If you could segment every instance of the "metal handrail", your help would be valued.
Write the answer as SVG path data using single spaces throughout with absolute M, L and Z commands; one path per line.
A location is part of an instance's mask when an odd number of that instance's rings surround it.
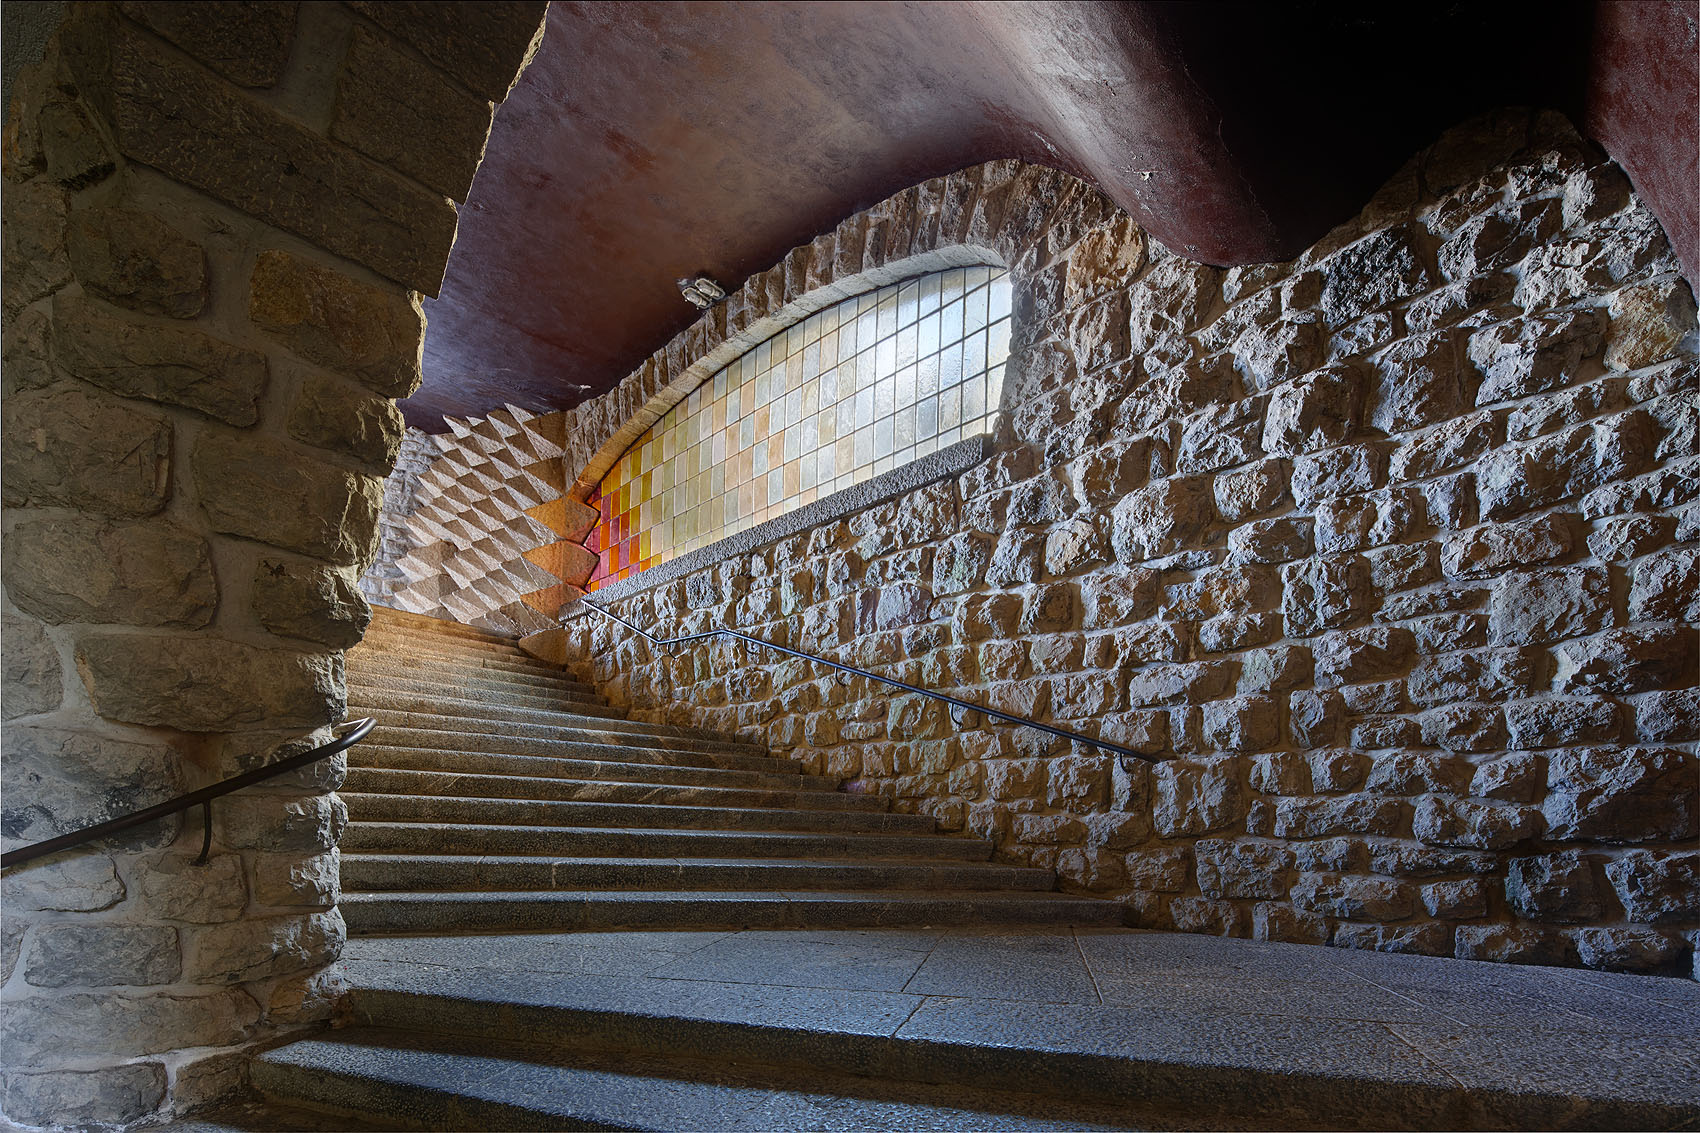
M 658 638 L 610 610 L 597 605 L 581 597 L 578 603 L 622 625 L 657 646 L 671 647 L 723 635 L 797 658 L 812 661 L 848 673 L 864 677 L 965 710 L 978 712 L 1005 722 L 1032 728 L 1060 738 L 1089 745 L 1103 750 L 1153 763 L 1160 762 L 1156 757 L 1119 745 L 1016 715 L 976 704 L 942 693 L 816 655 L 754 637 L 741 631 L 722 627 L 669 639 Z
M 204 827 L 202 850 L 194 865 L 205 865 L 209 857 L 212 831 L 211 800 L 245 787 L 321 760 L 345 750 L 364 738 L 376 724 L 375 718 L 367 717 L 340 725 L 348 730 L 331 742 L 134 813 L 0 854 L 0 868 L 14 866 L 198 806 L 202 806 Z

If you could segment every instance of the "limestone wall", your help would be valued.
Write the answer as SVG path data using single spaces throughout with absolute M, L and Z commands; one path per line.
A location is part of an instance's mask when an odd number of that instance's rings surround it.
M 402 430 L 392 401 L 417 387 L 422 330 L 418 292 L 435 293 L 493 112 L 539 34 L 544 5 L 73 3 L 43 62 L 16 77 L 4 139 L 4 751 L 0 834 L 9 849 L 138 809 L 325 739 L 345 709 L 341 650 L 358 639 L 370 615 L 356 583 L 374 549 L 382 487 Z M 327 764 L 217 803 L 211 862 L 195 867 L 201 829 L 194 815 L 6 872 L 3 899 L 4 1118 L 24 1126 L 122 1123 L 179 1112 L 239 1085 L 244 1049 L 327 1016 L 332 995 L 321 974 L 345 937 L 336 906 L 341 764 Z
M 724 625 L 1138 748 L 1151 763 L 947 713 L 940 705 L 730 643 L 659 654 L 587 612 L 568 621 L 578 649 L 605 689 L 646 718 L 740 731 L 907 809 L 995 840 L 1001 858 L 1056 867 L 1066 885 L 1123 901 L 1133 925 L 1479 959 L 1689 972 L 1700 916 L 1696 623 L 1700 620 L 1700 458 L 1694 301 L 1663 235 L 1622 174 L 1556 115 L 1506 112 L 1456 130 L 1416 158 L 1352 221 L 1292 262 L 1219 271 L 1164 252 L 1094 191 L 1052 171 L 999 162 L 921 186 L 844 223 L 743 288 L 608 397 L 580 408 L 566 446 L 587 479 L 666 398 L 664 381 L 743 324 L 833 281 L 956 243 L 995 250 L 1017 287 L 1015 350 L 995 454 L 965 475 L 616 602 L 622 614 L 667 634 Z

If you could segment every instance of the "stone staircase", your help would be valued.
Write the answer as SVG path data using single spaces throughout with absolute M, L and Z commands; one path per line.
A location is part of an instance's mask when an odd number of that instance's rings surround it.
M 1055 893 L 1050 871 L 991 864 L 989 842 L 939 834 L 928 816 L 893 813 L 886 798 L 840 793 L 834 780 L 807 774 L 756 745 L 704 731 L 628 720 L 568 672 L 525 655 L 513 642 L 461 625 L 379 608 L 365 640 L 348 654 L 349 713 L 379 720 L 368 740 L 352 750 L 344 794 L 351 821 L 342 843 L 343 914 L 353 934 L 644 929 L 843 928 L 870 926 L 1120 924 L 1122 910 L 1112 903 Z
M 1121 929 L 1119 905 L 1054 893 L 1050 872 L 991 864 L 988 843 L 952 836 L 726 736 L 626 720 L 568 673 L 530 658 L 508 641 L 451 623 L 379 609 L 366 641 L 349 655 L 350 715 L 374 714 L 380 725 L 349 756 L 342 909 L 349 927 L 339 1028 L 258 1053 L 247 1065 L 252 1101 L 171 1127 L 177 1133 L 415 1129 L 1015 1130 L 1221 1128 L 1694 1128 L 1700 1097 L 1681 1061 L 1624 1069 L 1650 1043 L 1684 1043 L 1699 1005 L 1672 1000 L 1664 981 L 1620 976 L 1616 1002 L 1598 1002 L 1608 989 L 1544 969 L 1521 972 L 1513 988 L 1489 965 Z M 1552 1037 L 1522 1024 L 1529 1003 L 1589 1027 L 1554 1063 Z

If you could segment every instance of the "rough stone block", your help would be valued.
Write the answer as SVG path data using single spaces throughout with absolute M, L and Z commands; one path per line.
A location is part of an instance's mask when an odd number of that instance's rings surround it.
M 1504 709 L 1512 744 L 1519 748 L 1552 748 L 1571 744 L 1612 742 L 1620 738 L 1623 727 L 1623 714 L 1618 702 L 1603 698 L 1543 698 L 1508 702 Z
M 179 791 L 180 753 L 170 745 L 127 742 L 66 728 L 11 725 L 4 732 L 5 760 L 0 761 L 0 784 L 4 791 L 3 827 L 6 837 L 32 842 L 71 832 L 168 799 Z M 168 819 L 119 836 L 110 844 L 131 848 L 164 844 L 176 836 L 179 821 Z M 92 886 L 106 894 L 111 862 L 106 862 L 104 874 L 86 884 L 65 882 L 77 891 Z M 66 864 L 69 879 L 82 876 L 79 868 Z M 49 884 L 51 869 L 40 880 Z
M 1215 478 L 1214 495 L 1217 511 L 1223 519 L 1231 523 L 1238 523 L 1276 509 L 1287 496 L 1288 462 L 1282 458 L 1274 458 L 1255 463 L 1247 467 L 1222 473 Z
M 1410 916 L 1416 907 L 1417 889 L 1409 883 L 1389 878 L 1326 874 L 1305 874 L 1293 887 L 1291 897 L 1294 906 L 1301 910 L 1348 919 L 1383 921 L 1400 920 Z
M 9 1050 L 29 1050 L 43 1062 L 111 1057 L 112 1036 L 124 1035 L 126 1052 L 141 1056 L 200 1046 L 230 1046 L 250 1038 L 259 1020 L 260 1005 L 242 989 L 230 988 L 208 993 L 167 993 L 147 995 L 104 993 L 22 997 L 10 1003 L 0 1031 Z
M 152 214 L 130 209 L 99 206 L 75 212 L 67 228 L 67 247 L 71 263 L 82 288 L 106 301 L 155 315 L 189 319 L 200 313 L 208 298 L 206 256 L 201 246 Z
M 1181 700 L 1191 703 L 1202 703 L 1224 693 L 1232 684 L 1231 662 L 1211 661 L 1185 664 L 1152 665 L 1129 674 L 1126 693 L 1130 706 L 1147 706 Z
M 57 649 L 38 622 L 6 612 L 0 627 L 0 637 L 4 638 L 3 662 L 3 679 L 0 683 L 0 707 L 6 720 L 53 711 L 60 706 L 63 694 L 62 669 Z M 15 602 L 17 590 L 10 588 Z M 13 555 L 18 552 L 14 542 Z
M 1693 672 L 1696 655 L 1696 631 L 1690 626 L 1647 626 L 1642 628 L 1612 631 L 1588 638 L 1564 642 L 1554 650 L 1557 664 L 1554 686 L 1565 692 L 1633 693 L 1678 686 Z
M 1154 826 L 1165 837 L 1203 834 L 1235 824 L 1243 817 L 1246 802 L 1239 781 L 1240 768 L 1237 756 L 1202 760 L 1174 760 L 1157 765 L 1153 770 Z
M 1341 496 L 1317 504 L 1314 520 L 1314 538 L 1317 551 L 1323 554 L 1332 554 L 1376 547 L 1405 540 L 1427 525 L 1426 513 L 1429 509 L 1424 495 L 1415 488 L 1402 486 L 1359 495 Z
M 233 848 L 308 853 L 328 851 L 337 844 L 347 823 L 347 807 L 336 795 L 287 797 L 240 794 L 230 796 L 215 808 L 215 837 L 219 843 Z
M 1591 566 L 1509 574 L 1501 577 L 1495 585 L 1491 617 L 1493 637 L 1495 645 L 1531 645 L 1584 635 L 1606 628 L 1612 616 L 1610 579 L 1604 567 Z
M 145 1061 L 91 1070 L 53 1070 L 37 1073 L 15 1071 L 5 1075 L 4 1110 L 12 1120 L 31 1126 L 91 1127 L 124 1126 L 154 1114 L 164 1101 L 167 1087 L 166 1067 L 160 1062 Z
M 1335 928 L 1331 941 L 1334 947 L 1351 948 L 1389 953 L 1440 956 L 1451 956 L 1454 947 L 1453 932 L 1449 926 L 1437 924 L 1381 925 L 1340 923 Z
M 1403 224 L 1371 235 L 1339 251 L 1318 265 L 1324 274 L 1320 308 L 1330 326 L 1341 326 L 1373 311 L 1433 289 L 1440 283 L 1419 250 L 1420 238 L 1416 224 Z
M 1546 827 L 1541 810 L 1535 807 L 1454 799 L 1444 799 L 1428 796 L 1419 801 L 1413 815 L 1413 833 L 1417 839 L 1430 845 L 1467 847 L 1488 850 L 1503 850 L 1540 836 Z
M 192 67 L 184 65 L 121 23 L 112 39 L 112 124 L 120 149 L 128 156 L 276 226 L 299 235 L 416 290 L 437 294 L 458 220 L 452 203 L 391 173 Z
M 251 919 L 188 930 L 192 935 L 188 976 L 202 983 L 239 983 L 261 977 L 273 977 L 326 966 L 338 959 L 347 935 L 340 912 L 333 910 L 327 913 Z
M 1483 519 L 1497 521 L 1581 496 L 1613 481 L 1637 474 L 1650 465 L 1656 447 L 1653 420 L 1645 411 L 1637 410 L 1598 422 L 1580 426 L 1526 444 L 1505 446 L 1488 453 L 1475 465 L 1478 498 Z
M 1478 879 L 1435 882 L 1421 887 L 1422 905 L 1431 916 L 1449 920 L 1468 920 L 1486 917 L 1488 912 L 1487 885 Z
M 289 435 L 303 443 L 351 457 L 381 474 L 387 474 L 394 466 L 405 428 L 401 413 L 389 398 L 374 396 L 359 387 L 320 372 L 304 376 L 300 390 L 290 410 L 286 425 Z
M 171 425 L 163 417 L 139 411 L 113 399 L 76 390 L 18 392 L 6 398 L 1 412 L 6 443 L 0 451 L 0 476 L 7 506 L 63 506 L 115 516 L 148 516 L 163 508 L 170 494 Z
M 1151 484 L 1128 496 L 1113 508 L 1112 544 L 1118 559 L 1124 563 L 1134 564 L 1173 553 L 1199 544 L 1215 517 L 1213 483 L 1210 477 L 1170 478 Z
M 1285 896 L 1292 855 L 1286 847 L 1271 843 L 1204 839 L 1194 844 L 1200 890 L 1207 896 L 1214 898 L 1271 898 Z
M 1573 931 L 1577 955 L 1584 966 L 1601 970 L 1654 973 L 1666 970 L 1685 951 L 1675 935 L 1646 927 L 1582 927 Z
M 1324 634 L 1313 643 L 1316 683 L 1321 688 L 1332 688 L 1375 680 L 1402 672 L 1409 664 L 1414 652 L 1414 641 L 1410 631 L 1402 627 L 1375 626 Z
M 1234 752 L 1251 752 L 1263 750 L 1277 745 L 1281 734 L 1281 715 L 1277 703 L 1269 696 L 1241 696 L 1212 701 L 1203 706 L 1203 725 L 1206 742 L 1219 750 Z
M 1548 785 L 1551 792 L 1542 805 L 1550 837 L 1556 840 L 1583 840 L 1609 842 L 1636 842 L 1693 838 L 1700 830 L 1700 772 L 1692 756 L 1677 749 L 1608 747 L 1555 751 L 1548 757 Z
M 1509 864 L 1506 882 L 1507 903 L 1520 917 L 1564 923 L 1578 923 L 1595 919 L 1601 913 L 1600 890 L 1593 865 L 1574 851 L 1514 859 Z
M 271 727 L 311 727 L 340 720 L 346 708 L 341 655 L 300 653 L 284 649 L 266 649 L 206 636 L 164 638 L 147 635 L 92 634 L 83 635 L 78 644 L 77 665 L 96 712 L 107 719 L 198 732 L 237 730 L 263 723 Z
M 1363 409 L 1364 388 L 1361 376 L 1353 367 L 1337 365 L 1317 370 L 1295 381 L 1276 387 L 1271 393 L 1262 435 L 1262 449 L 1273 454 L 1296 454 L 1329 448 L 1348 440 L 1358 426 Z
M 357 25 L 338 77 L 336 102 L 329 136 L 457 201 L 465 201 L 489 133 L 494 109 L 489 99 L 473 96 L 430 67 L 391 47 L 379 36 Z
M 1291 318 L 1269 319 L 1256 318 L 1232 343 L 1233 354 L 1253 389 L 1267 389 L 1295 378 L 1321 365 L 1324 359 L 1326 336 L 1320 322 L 1313 316 L 1301 316 Z
M 1633 566 L 1627 610 L 1631 621 L 1673 621 L 1700 626 L 1700 552 L 1693 548 L 1678 548 L 1637 561 Z
M 195 533 L 162 519 L 116 524 L 89 516 L 70 514 L 59 517 L 21 522 L 12 529 L 3 568 L 7 592 L 20 609 L 52 624 L 79 622 L 198 628 L 209 623 L 217 606 L 218 593 L 207 543 Z
M 1633 370 L 1656 364 L 1672 356 L 1678 349 L 1684 337 L 1693 332 L 1696 325 L 1696 307 L 1694 297 L 1687 283 L 1679 278 L 1671 278 L 1624 289 L 1612 297 L 1610 329 L 1607 333 L 1605 361 L 1609 368 L 1619 371 Z
M 1383 447 L 1367 445 L 1353 445 L 1295 457 L 1292 462 L 1290 484 L 1292 496 L 1301 508 L 1309 509 L 1322 499 L 1373 490 L 1383 482 L 1387 467 L 1387 455 Z
M 1438 424 L 1459 416 L 1465 406 L 1456 339 L 1452 331 L 1442 331 L 1401 340 L 1383 350 L 1375 359 L 1380 379 L 1369 414 L 1369 423 L 1390 435 Z
M 1179 442 L 1174 451 L 1174 469 L 1183 475 L 1214 471 L 1248 463 L 1264 455 L 1258 440 L 1264 431 L 1265 399 L 1262 395 L 1207 407 L 1188 416 L 1182 421 Z
M 1150 472 L 1150 443 L 1148 438 L 1140 437 L 1131 439 L 1118 439 L 1094 448 L 1079 459 L 1074 468 L 1076 486 L 1082 498 L 1095 508 L 1111 505 L 1145 484 Z
M 236 84 L 246 87 L 271 87 L 282 77 L 295 37 L 298 3 L 261 0 L 234 6 L 175 6 L 127 0 L 119 6 L 128 17 L 140 22 Z
M 434 0 L 352 0 L 349 6 L 413 48 L 448 75 L 487 101 L 502 102 L 523 66 L 531 59 L 543 34 L 546 4 L 543 0 L 517 0 L 446 9 Z
M 1396 482 L 1428 478 L 1468 465 L 1492 447 L 1495 442 L 1496 416 L 1489 410 L 1441 423 L 1403 441 L 1393 451 L 1389 465 L 1389 477 Z
M 289 559 L 262 557 L 258 562 L 252 588 L 252 610 L 261 624 L 276 634 L 317 642 L 335 649 L 347 649 L 360 641 L 371 618 L 370 608 L 361 593 L 352 571 Z
M 1604 321 L 1598 312 L 1586 309 L 1519 319 L 1478 330 L 1469 338 L 1468 355 L 1483 379 L 1475 397 L 1478 405 L 1528 397 L 1579 380 L 1581 361 L 1599 353 Z
M 1530 648 L 1465 651 L 1418 658 L 1407 681 L 1407 692 L 1412 702 L 1425 707 L 1467 700 L 1501 700 L 1525 694 L 1544 679 L 1541 653 Z
M 1456 958 L 1465 960 L 1557 966 L 1565 966 L 1575 962 L 1575 949 L 1571 940 L 1559 931 L 1518 925 L 1459 925 L 1456 931 Z
M 214 854 L 205 865 L 194 865 L 194 855 L 169 851 L 142 861 L 135 870 L 134 882 L 148 910 L 163 919 L 193 923 L 218 923 L 233 920 L 241 915 L 247 903 L 247 890 L 240 856 L 236 854 Z
M 1632 850 L 1607 863 L 1605 871 L 1630 920 L 1644 924 L 1683 925 L 1700 918 L 1700 852 L 1689 850 L 1675 852 Z
M 1358 795 L 1352 796 L 1305 798 L 1281 798 L 1276 800 L 1273 833 L 1280 838 L 1308 839 L 1347 834 L 1386 836 L 1398 834 L 1406 821 L 1407 805 L 1399 800 Z
M 4 227 L 0 229 L 0 258 L 5 274 L 4 308 L 8 316 L 15 316 L 23 307 L 50 294 L 71 281 L 71 271 L 66 245 L 67 196 L 61 187 L 44 179 L 20 185 L 7 184 Z
M 1040 577 L 1046 544 L 1045 537 L 1037 533 L 1011 527 L 1003 532 L 992 551 L 984 572 L 985 581 L 991 586 L 1017 586 L 1036 581 Z
M 31 986 L 48 988 L 158 985 L 176 982 L 182 969 L 177 930 L 166 925 L 53 923 L 37 926 L 25 966 L 25 979 Z
M 248 436 L 208 431 L 198 440 L 191 459 L 202 508 L 215 530 L 250 538 L 341 564 L 365 564 L 375 549 L 377 518 L 382 502 L 382 481 L 320 463 L 282 444 Z
M 249 317 L 257 327 L 305 359 L 357 379 L 385 397 L 404 398 L 419 388 L 424 322 L 418 302 L 402 293 L 361 283 L 333 269 L 315 264 L 283 250 L 268 250 L 258 255 L 250 282 Z
M 136 323 L 107 312 L 88 300 L 61 294 L 54 301 L 54 337 L 56 361 L 70 374 L 122 395 L 182 406 L 233 425 L 248 426 L 258 421 L 258 403 L 266 384 L 268 372 L 265 356 L 178 326 Z
M 1324 917 L 1295 910 L 1289 905 L 1273 902 L 1261 902 L 1253 907 L 1252 924 L 1252 937 L 1257 940 L 1318 945 L 1327 943 L 1329 937 L 1328 920 Z
M 1575 545 L 1572 515 L 1548 514 L 1517 523 L 1489 524 L 1447 537 L 1442 547 L 1442 562 L 1446 575 L 1454 577 L 1491 577 L 1511 569 L 1541 565 L 1559 560 L 1569 555 Z
M 1308 558 L 1284 565 L 1281 570 L 1284 589 L 1282 611 L 1289 634 L 1304 637 L 1348 623 L 1368 607 L 1372 596 L 1368 565 L 1362 557 L 1353 555 Z

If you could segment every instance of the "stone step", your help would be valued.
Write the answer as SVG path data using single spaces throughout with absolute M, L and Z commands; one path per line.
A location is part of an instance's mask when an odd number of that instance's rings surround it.
M 399 712 L 378 710 L 374 712 L 385 729 L 406 729 L 437 733 L 449 742 L 462 735 L 499 735 L 505 739 L 626 744 L 707 751 L 767 758 L 760 746 L 687 730 L 675 732 L 656 732 L 632 727 L 623 719 L 565 717 L 557 722 L 533 723 L 478 717 Z
M 984 890 L 1051 891 L 1055 878 L 1050 870 L 976 862 L 968 863 L 935 860 L 781 859 L 759 858 L 700 859 L 521 856 L 411 855 L 405 856 L 346 853 L 340 858 L 343 893 L 382 891 L 504 890 L 508 891 L 637 889 L 656 890 Z
M 702 1066 L 687 1062 L 579 1052 L 571 1061 L 550 1059 L 536 1048 L 363 1028 L 296 1042 L 258 1055 L 251 1063 L 251 1084 L 273 1103 L 310 1106 L 362 1120 L 433 1129 L 817 1130 L 826 1133 L 883 1130 L 1029 1130 L 1038 1132 L 1124 1128 L 1118 1112 L 1064 1105 L 1055 1098 L 978 1090 L 943 1093 L 936 1086 L 874 1081 L 812 1068 L 805 1076 L 774 1068 L 715 1067 L 711 1080 L 702 1080 Z
M 487 635 L 472 637 L 374 621 L 363 639 L 363 643 L 420 645 L 448 649 L 479 650 L 525 657 L 532 657 L 518 646 L 518 639 Z
M 569 759 L 516 754 L 466 753 L 449 750 L 361 744 L 349 751 L 350 766 L 472 774 L 533 775 L 649 784 L 791 790 L 836 791 L 840 783 L 835 778 L 792 772 L 764 772 L 651 763 Z
M 344 893 L 339 905 L 350 932 L 363 935 L 495 931 L 545 931 L 566 932 L 640 930 L 828 929 L 913 926 L 1121 926 L 1125 910 L 1113 902 L 1049 892 L 762 890 L 603 891 L 599 890 L 536 891 Z
M 373 617 L 367 633 L 399 629 L 427 633 L 440 636 L 470 639 L 495 644 L 514 645 L 518 638 L 489 631 L 450 620 L 441 619 L 388 607 L 371 606 Z
M 710 858 L 784 858 L 931 859 L 981 862 L 991 857 L 992 845 L 988 841 L 960 836 L 874 833 L 581 827 L 567 827 L 465 824 L 443 827 L 421 822 L 352 821 L 347 827 L 341 843 L 344 853 L 533 855 Z
M 470 676 L 549 688 L 594 692 L 594 687 L 576 679 L 563 670 L 537 662 L 525 662 L 473 657 L 462 660 L 426 655 L 413 655 L 373 650 L 368 651 L 357 647 L 348 652 L 348 668 L 370 674 L 391 673 L 402 675 L 421 673 L 452 681 Z
M 585 1056 L 699 1060 L 697 1076 L 711 1080 L 725 1063 L 808 1072 L 826 1068 L 872 1080 L 920 1082 L 947 1089 L 1025 1089 L 1122 1108 L 1133 1128 L 1573 1128 L 1693 1128 L 1695 1090 L 1671 1064 L 1641 1076 L 1627 1071 L 1636 1042 L 1664 1049 L 1652 1035 L 1570 1033 L 1571 1022 L 1526 1039 L 1529 1025 L 1497 1035 L 1479 1020 L 1434 1028 L 1389 1026 L 1384 1010 L 1341 1017 L 1338 999 L 1327 999 L 1320 1018 L 1224 1009 L 1219 995 L 1197 1012 L 1143 1005 L 1137 1000 L 1056 1002 L 787 984 L 782 965 L 797 952 L 779 946 L 771 973 L 697 974 L 688 959 L 676 965 L 681 979 L 574 971 L 504 970 L 499 962 L 443 967 L 354 957 L 342 961 L 352 987 L 345 1004 L 354 1024 L 478 1043 L 523 1039 L 563 1063 Z M 1272 964 L 1247 950 L 1237 960 L 1267 996 L 1279 989 Z M 1595 1071 L 1539 1062 L 1593 1049 L 1612 1051 Z M 446 954 L 440 941 L 398 941 L 409 957 Z M 1205 984 L 1232 979 L 1233 967 L 1204 958 Z M 1161 961 L 1142 969 L 1159 989 L 1177 978 Z M 1294 977 L 1299 1003 L 1319 1003 L 1318 991 Z M 1169 1121 L 1134 1120 L 1156 1103 L 1173 1115 Z M 1337 991 L 1363 1009 L 1362 988 L 1344 985 Z M 993 948 L 983 962 L 996 962 L 1005 949 Z M 1506 993 L 1483 989 L 1490 1004 Z
M 349 658 L 348 676 L 370 686 L 397 689 L 403 680 L 421 688 L 415 690 L 426 696 L 441 696 L 482 701 L 492 692 L 506 692 L 512 696 L 543 696 L 556 701 L 589 701 L 596 704 L 607 704 L 607 700 L 597 688 L 581 682 L 563 682 L 535 684 L 529 680 L 510 680 L 511 674 L 490 669 L 469 669 L 443 673 L 422 669 L 360 663 L 359 658 Z
M 434 695 L 426 692 L 362 684 L 350 681 L 348 687 L 351 708 L 356 705 L 369 711 L 393 714 L 416 714 L 492 722 L 548 722 L 567 723 L 588 718 L 599 720 L 625 720 L 625 711 L 600 701 L 574 697 L 549 698 L 525 706 Z M 462 688 L 455 690 L 464 694 L 470 690 Z
M 513 825 L 761 831 L 931 833 L 936 828 L 934 819 L 926 815 L 874 812 L 781 809 L 774 807 L 738 807 L 485 798 L 472 799 L 423 795 L 371 794 L 346 791 L 341 793 L 351 819 L 364 822 L 412 822 L 464 825 Z
M 370 735 L 370 742 L 377 745 L 502 754 L 549 755 L 568 758 L 606 759 L 622 762 L 643 762 L 775 772 L 798 771 L 797 765 L 788 760 L 722 751 L 710 745 L 705 749 L 682 737 L 632 737 L 598 733 L 599 739 L 561 740 L 515 738 L 495 733 L 453 732 L 416 728 L 394 728 L 380 723 Z
M 457 638 L 418 634 L 407 631 L 386 630 L 368 633 L 355 648 L 364 653 L 405 656 L 429 656 L 453 659 L 466 658 L 485 658 L 544 666 L 554 671 L 562 671 L 562 667 L 532 656 L 511 643 L 490 644 Z
M 626 719 L 618 709 L 598 703 L 578 702 L 532 706 L 518 706 L 483 700 L 356 687 L 350 682 L 350 701 L 370 710 L 379 712 L 408 713 L 496 722 L 532 723 L 595 727 L 611 727 L 606 721 L 618 720 L 617 729 L 650 735 L 686 737 L 710 742 L 749 748 L 752 753 L 761 754 L 766 750 L 763 746 L 739 740 L 736 736 L 700 728 Z
M 355 692 L 449 698 L 481 704 L 555 710 L 577 710 L 580 705 L 604 705 L 604 700 L 584 694 L 563 694 L 556 691 L 489 681 L 465 680 L 455 682 L 419 679 L 381 674 L 369 674 L 353 668 L 347 672 L 347 684 L 352 696 Z
M 343 791 L 352 793 L 419 795 L 462 798 L 627 803 L 731 807 L 780 807 L 788 809 L 873 812 L 889 811 L 890 801 L 880 796 L 823 791 L 698 786 L 666 783 L 646 784 L 590 779 L 459 773 L 355 766 L 348 771 Z

